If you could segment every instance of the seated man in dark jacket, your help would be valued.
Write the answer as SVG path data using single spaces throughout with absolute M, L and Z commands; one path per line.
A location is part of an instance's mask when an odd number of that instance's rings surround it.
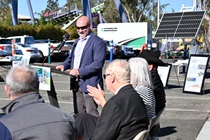
M 87 114 L 82 117 L 79 114 L 75 116 L 76 120 L 75 121 L 77 128 L 79 136 L 78 137 L 84 140 L 90 136 L 91 136 L 91 140 L 132 140 L 140 131 L 147 130 L 149 122 L 148 121 L 146 109 L 143 101 L 130 83 L 130 70 L 128 62 L 125 60 L 119 60 L 117 59 L 107 65 L 105 72 L 104 77 L 106 84 L 107 90 L 114 94 L 114 96 L 110 98 L 107 103 L 104 97 L 104 93 L 98 84 L 98 87 L 87 86 L 89 93 L 93 98 L 97 104 L 103 107 L 101 115 L 98 119 Z M 96 130 L 91 132 L 90 129 Z M 89 126 L 85 125 L 88 124 Z M 83 131 L 83 133 L 80 132 Z
M 5 90 L 11 101 L 4 107 L 0 109 L 6 114 L 0 118 L 0 140 L 61 140 L 75 140 L 76 135 L 75 130 L 75 125 L 73 116 L 61 110 L 46 103 L 45 104 L 43 99 L 38 92 L 39 88 L 39 83 L 38 76 L 35 70 L 28 66 L 16 66 L 9 71 L 6 78 Z

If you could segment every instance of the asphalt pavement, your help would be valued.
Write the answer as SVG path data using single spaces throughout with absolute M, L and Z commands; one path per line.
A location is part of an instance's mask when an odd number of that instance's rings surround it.
M 209 118 L 210 108 L 210 69 L 207 69 L 207 75 L 204 82 L 204 88 L 202 93 L 183 93 L 183 86 L 185 77 L 185 73 L 179 74 L 175 73 L 175 67 L 172 67 L 167 86 L 165 90 L 166 94 L 166 101 L 167 99 L 166 107 L 161 117 L 161 128 L 158 136 L 160 140 L 209 140 L 210 136 L 208 133 L 210 132 L 210 122 Z M 69 88 L 69 76 L 56 73 L 52 73 L 52 77 L 55 87 L 60 108 L 68 112 L 73 114 L 73 100 L 72 93 Z M 6 95 L 4 91 L 4 82 L 0 82 L 0 106 L 2 106 L 8 102 L 9 102 L 9 98 Z M 8 70 L 2 67 L 0 69 L 0 76 L 4 79 Z M 49 103 L 48 95 L 46 91 L 39 91 L 44 98 L 47 103 Z M 105 95 L 108 100 L 113 94 L 105 90 Z M 51 65 L 56 66 L 62 62 L 53 62 Z M 166 58 L 164 61 L 170 63 L 174 61 Z M 109 62 L 107 59 L 105 66 Z M 98 109 L 101 110 L 101 108 Z

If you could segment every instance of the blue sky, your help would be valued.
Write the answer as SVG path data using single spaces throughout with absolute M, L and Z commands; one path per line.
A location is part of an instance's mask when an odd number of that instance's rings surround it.
M 166 12 L 171 12 L 172 8 L 176 11 L 174 12 L 179 12 L 183 3 L 185 7 L 193 6 L 192 5 L 192 0 L 160 0 L 161 5 L 162 4 L 167 3 L 171 4 L 163 11 Z M 31 2 L 34 14 L 36 12 L 38 12 L 39 13 L 46 8 L 47 0 L 31 0 Z M 28 9 L 26 0 L 19 0 L 18 3 L 18 14 L 28 16 L 30 16 L 29 11 Z M 63 6 L 66 2 L 66 0 L 59 0 L 59 6 Z M 33 15 L 36 17 L 37 17 L 37 15 Z
M 173 8 L 175 11 L 175 12 L 179 12 L 182 6 L 183 3 L 184 5 L 184 7 L 191 7 L 193 3 L 193 0 L 160 0 L 160 3 L 163 4 L 169 3 L 171 5 L 167 6 L 167 8 L 163 10 L 166 12 L 171 12 Z

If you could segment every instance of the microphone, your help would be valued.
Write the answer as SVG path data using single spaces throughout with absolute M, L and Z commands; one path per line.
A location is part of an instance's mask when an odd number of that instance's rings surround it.
M 65 34 L 64 37 L 63 41 L 56 47 L 56 50 L 59 51 L 61 50 L 67 40 L 69 39 L 70 35 L 69 34 Z

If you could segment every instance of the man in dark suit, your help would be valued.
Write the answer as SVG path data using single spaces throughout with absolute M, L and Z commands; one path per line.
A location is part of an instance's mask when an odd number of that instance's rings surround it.
M 73 90 L 74 110 L 75 114 L 83 112 L 86 112 L 91 114 L 95 116 L 99 115 L 97 108 L 98 105 L 95 103 L 91 96 L 88 95 L 87 86 L 87 85 L 96 86 L 97 86 L 98 83 L 102 88 L 103 86 L 102 70 L 106 57 L 106 45 L 104 41 L 93 33 L 91 30 L 91 26 L 89 18 L 85 16 L 82 16 L 77 20 L 76 25 L 77 31 L 80 37 L 74 42 L 71 54 L 62 64 L 62 65 L 57 66 L 56 69 L 60 69 L 62 71 L 69 69 L 70 69 L 71 80 L 70 83 L 70 89 Z
M 104 77 L 106 84 L 107 90 L 108 90 L 115 95 L 106 102 L 103 91 L 100 86 L 96 87 L 88 86 L 89 95 L 93 97 L 97 104 L 103 107 L 102 110 L 101 116 L 97 119 L 86 113 L 75 115 L 75 122 L 77 130 L 77 137 L 86 140 L 90 135 L 92 140 L 131 140 L 140 132 L 147 129 L 149 123 L 148 121 L 146 109 L 142 99 L 141 98 L 130 83 L 130 70 L 128 62 L 125 60 L 121 60 L 117 59 L 107 65 L 105 72 Z M 92 129 L 96 131 L 92 131 Z

